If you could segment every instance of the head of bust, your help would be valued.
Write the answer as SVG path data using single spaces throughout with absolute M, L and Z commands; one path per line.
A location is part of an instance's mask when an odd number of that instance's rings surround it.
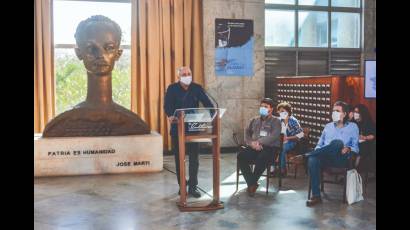
M 105 76 L 110 74 L 114 67 L 116 61 L 120 58 L 122 51 L 120 48 L 121 36 L 121 29 L 118 24 L 107 17 L 100 15 L 96 15 L 80 22 L 75 32 L 76 45 L 75 52 L 78 58 L 82 60 L 88 73 L 97 76 Z

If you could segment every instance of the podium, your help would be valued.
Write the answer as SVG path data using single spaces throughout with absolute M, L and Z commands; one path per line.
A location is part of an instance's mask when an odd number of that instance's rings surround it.
M 179 153 L 180 177 L 180 199 L 177 203 L 177 205 L 181 211 L 204 211 L 215 210 L 224 208 L 223 204 L 220 200 L 220 194 L 219 190 L 220 180 L 220 139 L 221 119 L 226 109 L 218 108 L 189 108 L 185 109 L 177 109 L 173 115 L 178 118 Z M 185 142 L 209 142 L 210 139 L 212 143 L 213 167 L 213 199 L 209 201 L 205 200 L 196 202 L 187 202 L 186 182 L 185 171 Z

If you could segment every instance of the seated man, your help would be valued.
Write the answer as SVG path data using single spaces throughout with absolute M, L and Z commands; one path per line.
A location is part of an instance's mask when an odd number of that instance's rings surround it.
M 355 122 L 348 122 L 348 105 L 344 102 L 338 101 L 334 103 L 332 117 L 333 122 L 327 124 L 324 129 L 315 149 L 315 150 L 309 153 L 305 154 L 308 158 L 308 169 L 311 180 L 312 198 L 306 202 L 306 206 L 312 206 L 321 202 L 320 189 L 320 173 L 321 167 L 327 166 L 334 167 L 344 167 L 348 164 L 348 160 L 352 154 L 359 154 L 359 149 L 358 145 L 359 141 L 359 129 Z
M 240 152 L 237 157 L 240 169 L 242 172 L 248 187 L 247 191 L 250 196 L 253 196 L 258 186 L 257 182 L 266 167 L 266 163 L 271 159 L 274 153 L 280 146 L 280 141 L 281 123 L 276 117 L 272 116 L 273 106 L 273 102 L 271 98 L 266 98 L 261 101 L 259 114 L 261 115 L 251 119 L 249 125 L 245 131 L 245 142 L 247 147 Z M 253 172 L 252 172 L 249 164 L 255 160 L 255 167 Z

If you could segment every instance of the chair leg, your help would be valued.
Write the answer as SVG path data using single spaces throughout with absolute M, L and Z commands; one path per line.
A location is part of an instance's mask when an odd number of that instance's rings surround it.
M 320 181 L 321 185 L 321 192 L 324 192 L 324 179 L 323 181 L 324 177 L 322 169 L 321 172 L 320 179 L 321 183 Z
M 280 171 L 278 174 L 278 191 L 282 186 L 282 174 Z
M 311 197 L 311 178 L 309 174 L 308 177 L 308 201 Z
M 267 180 L 266 183 L 266 194 L 268 194 L 269 184 L 269 176 L 270 166 L 271 168 L 270 164 L 267 164 L 266 171 L 267 174 L 266 175 Z
M 295 180 L 297 176 L 297 172 L 298 164 L 294 164 L 295 170 L 294 178 Z
M 344 177 L 344 181 L 343 196 L 343 203 L 346 203 L 346 196 L 347 182 L 347 172 L 348 170 L 346 169 Z
M 239 178 L 239 164 L 237 161 L 236 175 L 236 188 L 235 192 L 239 191 L 238 190 Z

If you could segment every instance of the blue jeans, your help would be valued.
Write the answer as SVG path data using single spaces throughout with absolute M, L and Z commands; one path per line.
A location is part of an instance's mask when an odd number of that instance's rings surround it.
M 296 144 L 297 143 L 293 141 L 289 141 L 283 144 L 282 152 L 280 154 L 279 164 L 281 169 L 287 168 L 286 167 L 286 156 L 287 152 L 288 152 L 294 148 Z
M 351 154 L 350 153 L 342 155 L 341 151 L 344 146 L 343 142 L 340 140 L 333 140 L 330 144 L 309 153 L 308 160 L 308 165 L 309 175 L 311 179 L 311 183 L 312 193 L 313 197 L 320 197 L 320 175 L 321 167 L 327 166 L 334 167 L 347 167 L 348 160 Z

